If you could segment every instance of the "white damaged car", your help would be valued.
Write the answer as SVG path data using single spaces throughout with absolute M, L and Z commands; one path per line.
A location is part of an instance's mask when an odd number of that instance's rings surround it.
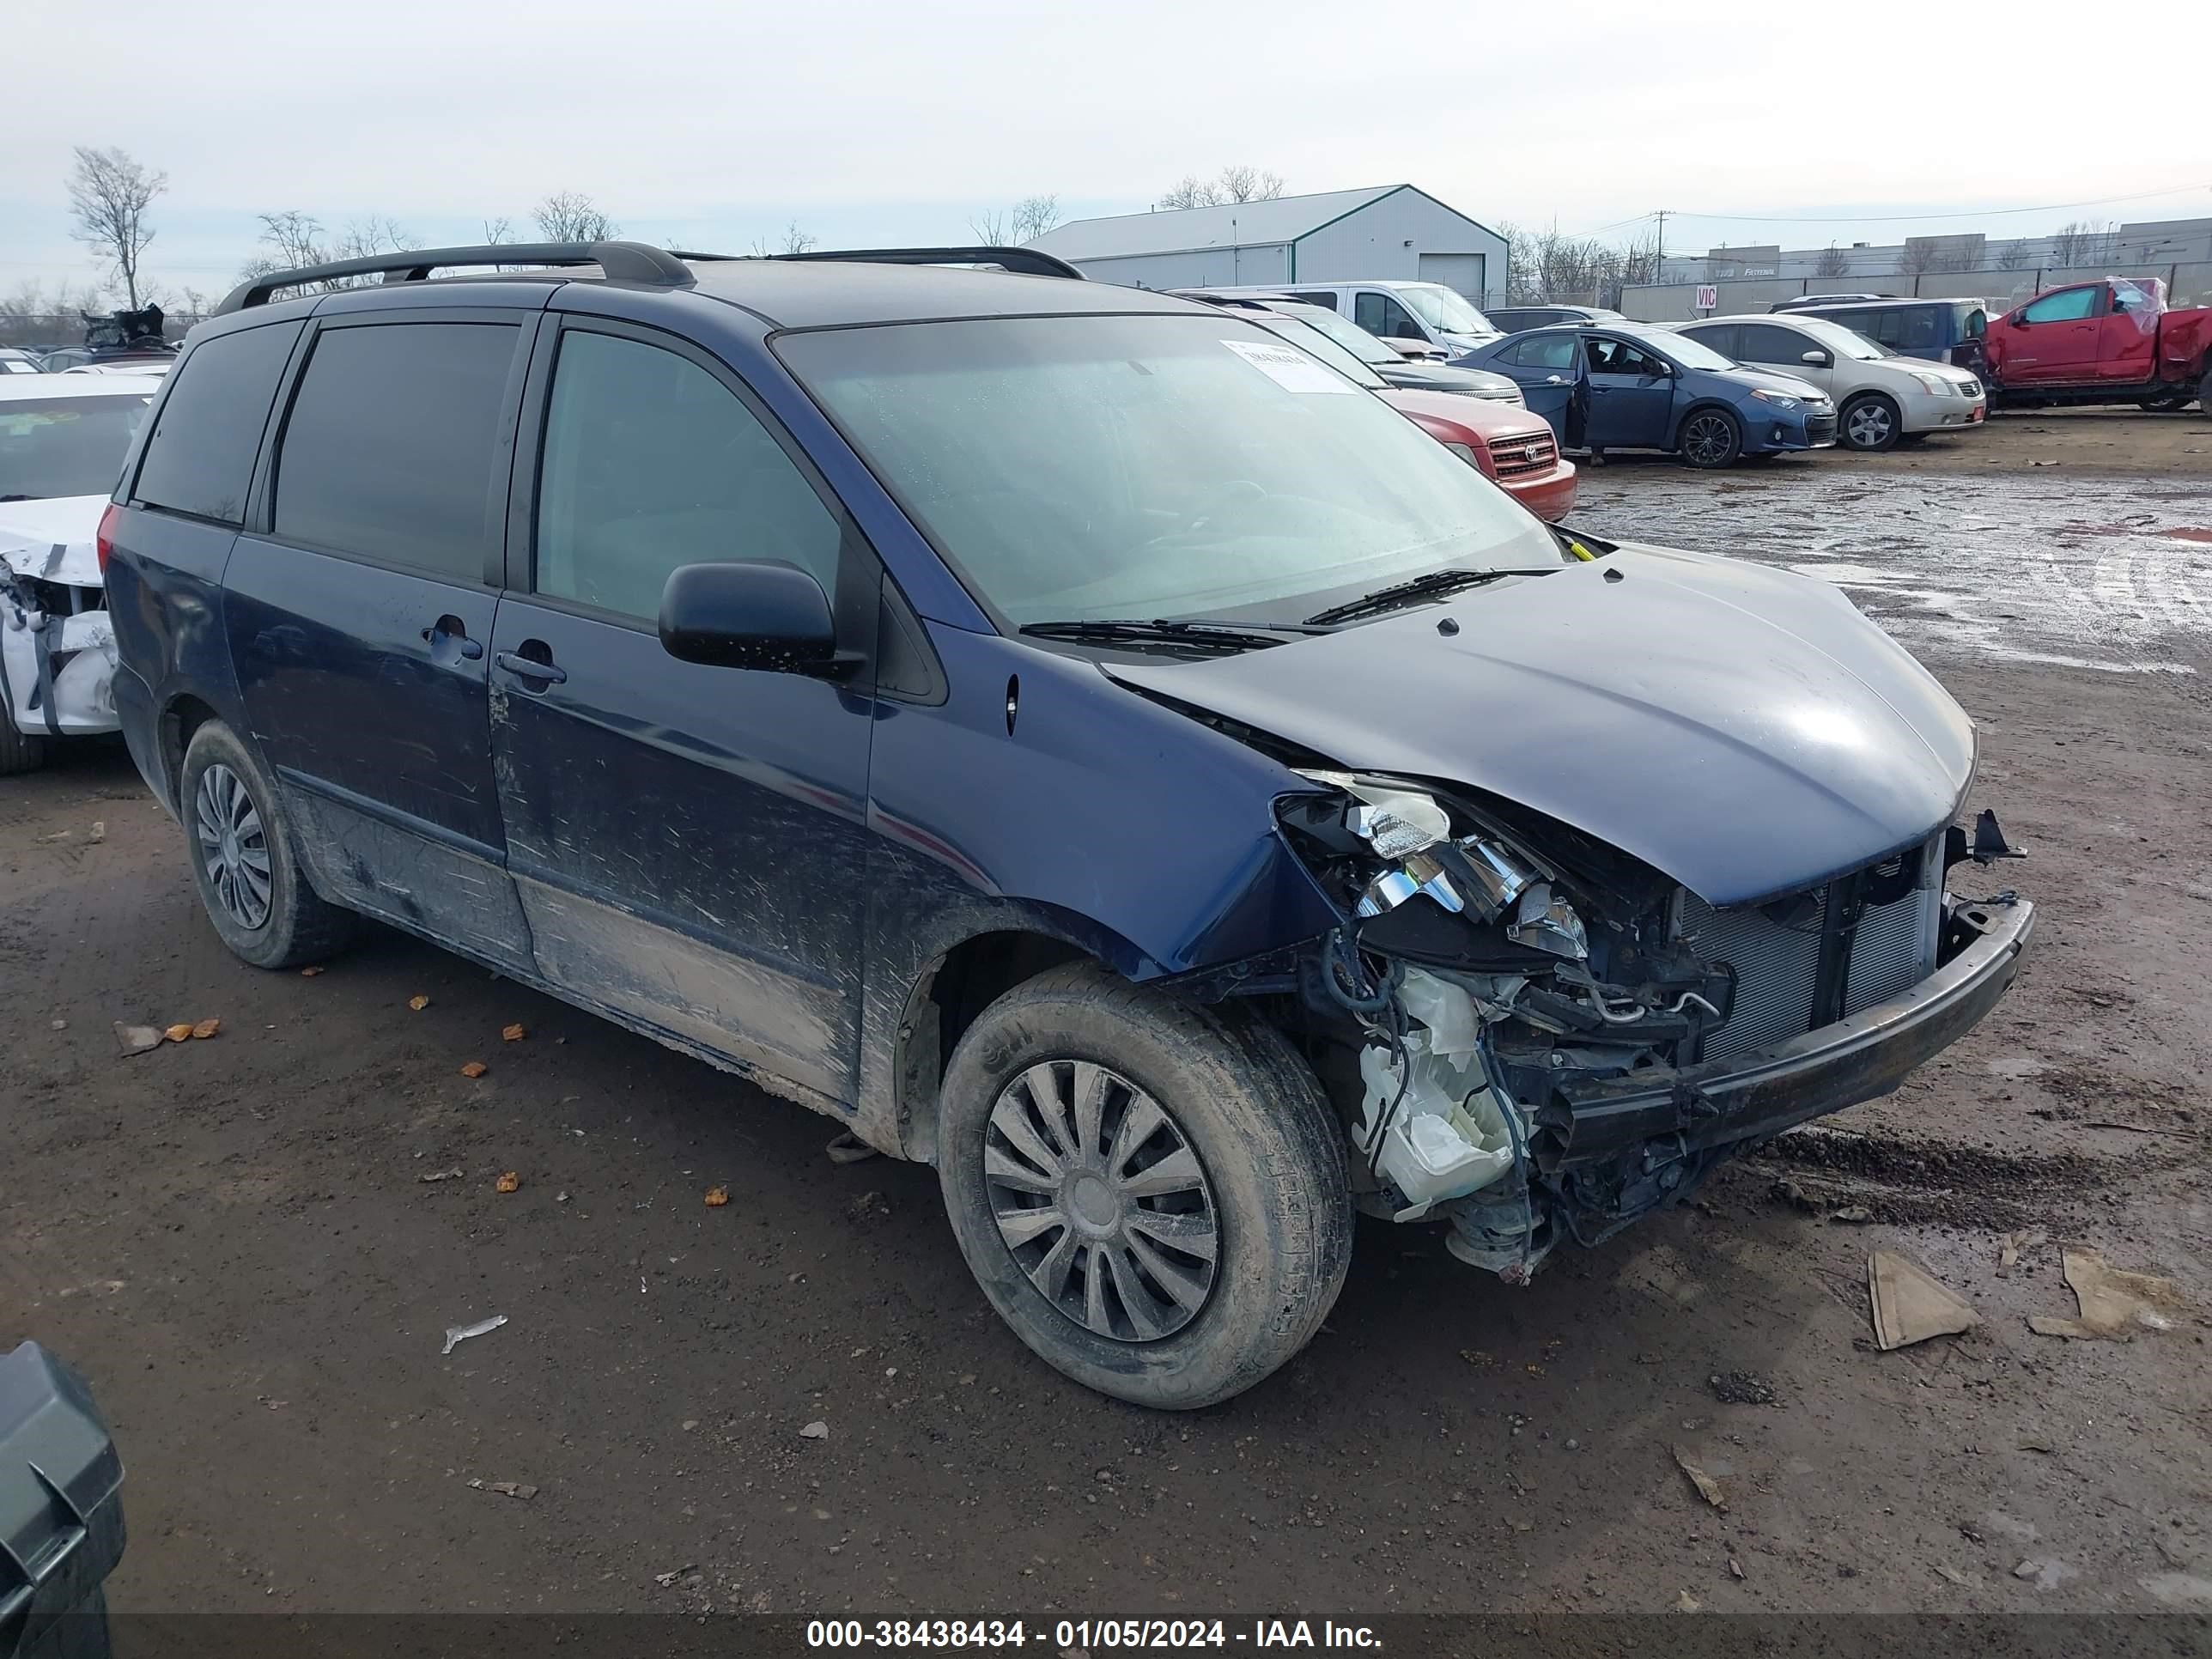
M 51 740 L 109 732 L 118 729 L 112 693 L 116 653 L 96 543 L 98 529 L 134 434 L 161 384 L 155 375 L 0 376 L 0 776 L 27 771 L 43 763 Z

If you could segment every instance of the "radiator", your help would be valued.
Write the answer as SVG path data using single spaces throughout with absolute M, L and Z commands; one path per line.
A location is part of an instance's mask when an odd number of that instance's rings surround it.
M 1707 1033 L 1701 1057 L 1718 1058 L 1787 1039 L 1814 1029 L 1825 926 L 1831 905 L 1839 901 L 1845 884 L 1857 878 L 1893 884 L 1907 865 L 1913 868 L 1913 884 L 1898 897 L 1863 906 L 1850 951 L 1843 1008 L 1845 1015 L 1906 990 L 1934 972 L 1940 933 L 1942 837 L 1939 835 L 1923 847 L 1818 889 L 1754 908 L 1715 909 L 1686 890 L 1677 895 L 1676 934 L 1710 963 L 1727 964 L 1735 971 L 1735 997 L 1727 1022 Z

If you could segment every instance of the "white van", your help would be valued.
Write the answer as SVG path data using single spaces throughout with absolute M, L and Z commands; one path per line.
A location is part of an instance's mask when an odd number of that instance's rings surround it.
M 1349 283 L 1255 285 L 1209 289 L 1210 293 L 1243 297 L 1288 297 L 1334 310 L 1399 349 L 1430 347 L 1455 360 L 1502 335 L 1464 295 L 1440 283 L 1413 281 L 1376 280 Z

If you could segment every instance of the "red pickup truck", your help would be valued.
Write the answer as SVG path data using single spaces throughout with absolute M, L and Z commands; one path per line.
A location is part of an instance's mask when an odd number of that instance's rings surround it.
M 2168 309 L 2160 281 L 2114 278 L 2052 289 L 2036 296 L 1989 324 L 1984 341 L 1984 375 L 1993 405 L 2035 406 L 2048 404 L 2134 403 L 2152 410 L 2179 410 L 2194 399 L 2212 416 L 2212 307 Z

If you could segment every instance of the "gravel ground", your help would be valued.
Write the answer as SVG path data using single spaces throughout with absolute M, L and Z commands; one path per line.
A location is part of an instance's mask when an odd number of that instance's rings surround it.
M 1990 432 L 1874 462 L 1828 454 L 1708 479 L 1666 464 L 1620 462 L 1587 475 L 1583 523 L 1825 570 L 1912 644 L 1982 724 L 1982 803 L 2033 856 L 2002 872 L 2044 908 L 2022 981 L 1984 1027 L 1893 1097 L 1784 1139 L 1684 1206 L 1512 1289 L 1453 1263 L 1431 1232 L 1364 1225 L 1345 1297 L 1310 1352 L 1253 1394 L 1194 1416 L 1157 1416 L 1083 1393 L 1033 1360 L 988 1310 L 959 1261 L 927 1169 L 827 1158 L 831 1124 L 413 941 L 381 933 L 318 975 L 258 974 L 225 955 L 190 898 L 179 833 L 146 798 L 120 749 L 90 746 L 44 775 L 0 783 L 0 984 L 14 1012 L 0 1176 L 0 1348 L 35 1334 L 84 1370 L 125 1453 L 132 1546 L 111 1588 L 118 1610 L 611 1610 L 1128 1614 L 1662 1609 L 2038 1610 L 2212 1607 L 2207 1064 L 2212 846 L 2203 798 L 2212 730 L 2206 545 L 2212 433 L 2202 420 L 2094 413 L 2001 417 Z M 2033 1334 L 2029 1314 L 2072 1315 L 2058 1248 L 2075 1242 L 2178 1281 L 2189 1304 L 2169 1329 L 2107 1343 Z M 1886 1355 L 1870 1348 L 1864 1263 L 1875 1247 L 1907 1254 L 1978 1307 L 1975 1331 Z M 213 1017 L 219 1036 L 118 1060 L 109 1025 Z M 498 1314 L 509 1322 L 441 1355 L 445 1328 Z M 1677 1448 L 1720 1485 L 1715 1509 L 1677 1466 Z M 2094 489 L 2050 488 L 2054 455 Z

